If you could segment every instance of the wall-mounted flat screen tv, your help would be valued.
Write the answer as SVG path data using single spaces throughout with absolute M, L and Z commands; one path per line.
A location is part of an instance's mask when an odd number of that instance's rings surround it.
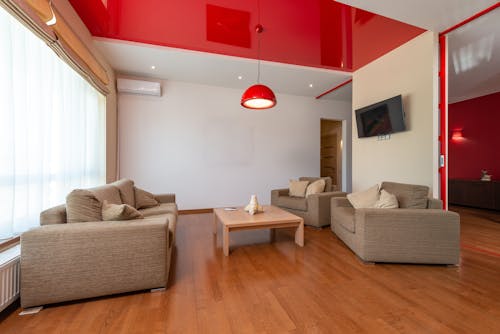
M 355 110 L 358 134 L 358 138 L 384 135 L 404 131 L 406 130 L 405 121 L 405 116 L 402 103 L 402 96 L 399 95 L 377 103 Z

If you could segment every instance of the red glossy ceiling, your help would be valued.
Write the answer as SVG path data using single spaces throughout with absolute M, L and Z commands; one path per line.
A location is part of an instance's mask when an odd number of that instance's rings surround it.
M 264 27 L 264 31 L 261 35 L 261 59 L 292 64 L 349 71 L 357 69 L 422 33 L 422 29 L 330 0 L 260 0 L 224 0 L 69 0 L 94 36 L 166 46 L 250 58 L 258 59 L 258 37 L 253 28 L 260 22 Z

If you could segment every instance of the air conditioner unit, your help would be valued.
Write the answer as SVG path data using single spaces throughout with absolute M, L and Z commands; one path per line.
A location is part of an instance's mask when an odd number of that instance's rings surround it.
M 117 89 L 119 93 L 135 94 L 144 95 L 161 96 L 161 83 L 156 81 L 150 81 L 134 79 L 122 78 L 117 78 Z

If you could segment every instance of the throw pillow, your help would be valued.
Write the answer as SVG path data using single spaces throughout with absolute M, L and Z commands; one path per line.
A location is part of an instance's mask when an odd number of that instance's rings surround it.
M 101 203 L 101 205 L 105 199 L 108 203 L 115 204 L 123 204 L 122 199 L 121 201 L 120 193 L 118 188 L 112 185 L 108 184 L 104 185 L 103 185 L 91 188 L 85 189 L 93 193 L 94 195 Z
M 332 188 L 332 181 L 331 177 L 301 177 L 300 176 L 299 181 L 308 181 L 311 183 L 319 179 L 321 179 L 325 180 L 325 187 L 324 191 L 327 192 L 335 191 Z
M 155 199 L 154 195 L 144 190 L 134 186 L 135 198 L 135 206 L 137 209 L 141 209 L 153 207 L 158 205 L 160 203 Z
M 144 219 L 143 215 L 137 210 L 133 207 L 127 204 L 119 204 L 121 205 L 113 204 L 108 204 L 107 201 L 104 201 L 102 211 L 102 216 L 104 221 L 115 221 L 137 219 Z
M 375 203 L 373 207 L 376 208 L 383 208 L 392 209 L 397 208 L 399 207 L 398 202 L 398 201 L 395 195 L 390 193 L 383 189 L 381 191 L 379 200 Z
M 326 183 L 324 179 L 320 179 L 318 180 L 317 180 L 308 185 L 306 191 L 305 195 L 306 197 L 312 194 L 315 194 L 324 192 Z
M 427 208 L 428 197 L 429 193 L 429 187 L 421 185 L 416 185 L 399 183 L 391 182 L 382 182 L 381 188 L 393 194 L 397 197 L 400 208 L 404 208 L 423 209 Z
M 347 195 L 347 198 L 353 207 L 357 209 L 360 208 L 372 208 L 379 199 L 380 195 L 379 194 L 379 188 L 378 184 L 364 191 L 352 193 Z
M 309 183 L 309 181 L 304 181 L 290 180 L 289 183 L 289 196 L 294 197 L 305 197 L 306 189 Z
M 102 207 L 101 203 L 97 198 L 91 191 L 83 189 L 75 189 L 67 195 L 66 200 L 67 222 L 70 223 L 89 222 L 102 221 Z
M 110 184 L 118 188 L 121 197 L 122 203 L 129 204 L 127 205 L 134 206 L 135 204 L 134 183 L 132 180 L 128 179 L 121 179 L 117 181 L 116 181 Z

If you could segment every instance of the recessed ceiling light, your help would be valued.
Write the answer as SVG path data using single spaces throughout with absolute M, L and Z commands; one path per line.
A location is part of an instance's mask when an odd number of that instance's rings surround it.
M 151 67 L 152 70 L 155 70 L 156 68 L 155 64 L 154 66 L 153 64 Z
M 243 77 L 240 75 L 239 77 L 238 75 L 238 80 L 242 80 Z
M 312 88 L 313 86 L 312 82 L 311 84 L 310 82 L 309 87 Z

